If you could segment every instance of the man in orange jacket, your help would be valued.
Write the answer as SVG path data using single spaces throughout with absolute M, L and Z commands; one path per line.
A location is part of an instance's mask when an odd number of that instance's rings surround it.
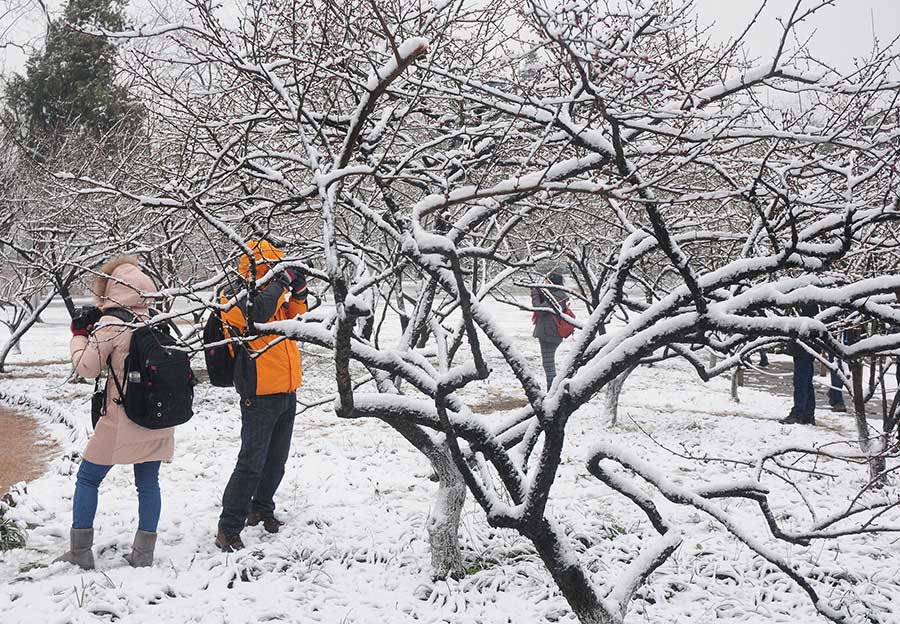
M 244 348 L 236 346 L 234 384 L 239 394 L 242 419 L 241 446 L 235 468 L 224 491 L 215 545 L 227 553 L 244 547 L 240 534 L 245 525 L 255 526 L 261 522 L 267 532 L 276 533 L 283 523 L 275 517 L 274 495 L 283 477 L 285 464 L 289 453 L 296 407 L 296 391 L 302 380 L 301 358 L 296 342 L 273 335 L 266 335 L 249 341 Z M 255 323 L 292 319 L 306 311 L 306 280 L 302 272 L 292 269 L 274 275 L 258 289 L 252 298 L 242 297 L 235 306 L 221 315 L 226 326 L 243 332 L 248 328 L 250 318 Z M 263 280 L 272 265 L 282 260 L 285 255 L 267 240 L 248 241 L 248 246 L 253 252 L 253 264 L 246 254 L 241 257 L 238 269 L 244 280 L 248 280 L 253 265 L 257 280 Z

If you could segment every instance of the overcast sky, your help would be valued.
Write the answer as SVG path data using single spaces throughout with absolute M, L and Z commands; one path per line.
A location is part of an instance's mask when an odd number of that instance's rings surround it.
M 873 31 L 885 45 L 900 34 L 900 0 L 837 0 L 837 6 L 823 8 L 804 32 L 815 32 L 813 51 L 823 60 L 840 68 L 849 69 L 853 57 L 864 55 L 872 48 Z M 761 0 L 695 0 L 700 20 L 705 23 L 715 23 L 712 33 L 715 38 L 724 39 L 740 32 L 761 4 Z M 769 0 L 767 8 L 750 34 L 748 42 L 753 56 L 770 57 L 780 35 L 777 18 L 789 11 L 794 4 L 793 0 Z M 11 6 L 20 6 L 25 2 L 31 2 L 34 7 L 37 0 L 0 0 L 0 38 L 20 43 L 31 40 L 42 31 L 43 22 L 39 12 L 33 11 L 27 14 L 4 12 Z M 20 71 L 24 60 L 23 52 L 13 47 L 0 48 L 0 71 Z M 137 13 L 154 4 L 154 0 L 131 0 L 131 14 Z M 50 0 L 46 3 L 53 9 L 61 6 L 63 0 Z M 172 6 L 177 6 L 180 0 L 171 0 Z
M 872 49 L 873 32 L 882 45 L 886 45 L 900 35 L 900 0 L 838 0 L 835 6 L 822 8 L 807 26 L 800 30 L 805 34 L 814 34 L 811 46 L 813 53 L 822 60 L 843 69 L 850 67 L 853 57 L 865 56 Z M 715 22 L 714 36 L 724 39 L 740 33 L 761 5 L 761 0 L 695 0 L 700 20 L 709 23 Z M 769 57 L 775 51 L 781 32 L 777 18 L 788 15 L 795 3 L 789 0 L 769 0 L 766 8 L 748 37 L 749 46 L 754 56 Z

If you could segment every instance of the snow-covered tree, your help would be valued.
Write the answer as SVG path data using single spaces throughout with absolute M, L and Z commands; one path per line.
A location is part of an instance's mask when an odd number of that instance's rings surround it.
M 792 36 L 823 4 L 796 0 L 779 44 L 768 57 L 747 60 L 740 39 L 714 46 L 697 26 L 690 1 L 557 2 L 421 2 L 293 2 L 254 2 L 233 27 L 201 3 L 187 22 L 116 34 L 124 38 L 159 37 L 177 47 L 177 54 L 134 57 L 131 69 L 164 121 L 160 140 L 171 147 L 147 192 L 117 182 L 79 179 L 81 193 L 115 194 L 153 212 L 189 215 L 228 244 L 219 266 L 226 267 L 259 229 L 305 244 L 275 271 L 298 265 L 327 284 L 335 303 L 291 321 L 254 325 L 250 331 L 280 333 L 334 351 L 337 416 L 382 419 L 431 458 L 442 486 L 431 524 L 437 575 L 460 573 L 456 529 L 465 484 L 493 526 L 516 530 L 530 541 L 581 623 L 623 622 L 634 594 L 677 549 L 683 535 L 668 505 L 688 506 L 702 513 L 802 590 L 825 618 L 844 622 L 853 606 L 834 603 L 768 542 L 799 544 L 881 529 L 894 501 L 861 498 L 801 532 L 783 529 L 769 499 L 768 478 L 798 479 L 777 461 L 788 453 L 822 455 L 835 460 L 868 461 L 870 455 L 799 448 L 773 450 L 734 482 L 690 487 L 601 440 L 584 460 L 592 476 L 630 500 L 647 521 L 644 552 L 622 569 L 592 572 L 581 563 L 552 508 L 552 494 L 572 416 L 578 410 L 598 410 L 594 398 L 635 366 L 673 357 L 685 359 L 704 380 L 731 370 L 752 352 L 789 339 L 845 360 L 900 349 L 898 334 L 870 335 L 848 345 L 836 337 L 840 324 L 853 315 L 896 325 L 900 276 L 890 264 L 875 276 L 847 271 L 846 260 L 870 254 L 895 254 L 900 201 L 896 191 L 898 138 L 895 97 L 900 86 L 888 79 L 897 57 L 878 51 L 852 74 L 840 75 L 811 58 Z M 531 307 L 514 299 L 514 286 L 539 286 L 543 265 L 561 260 L 572 263 L 587 310 L 557 377 L 548 390 L 486 302 L 508 301 L 512 313 Z M 503 417 L 479 415 L 470 408 L 472 390 L 501 378 L 512 379 L 526 404 Z M 743 499 L 758 504 L 768 535 L 738 522 L 722 499 Z M 378 321 L 390 309 L 407 318 L 400 340 L 388 340 Z M 369 336 L 357 330 L 367 316 L 377 319 Z M 803 104 L 773 106 L 786 93 Z

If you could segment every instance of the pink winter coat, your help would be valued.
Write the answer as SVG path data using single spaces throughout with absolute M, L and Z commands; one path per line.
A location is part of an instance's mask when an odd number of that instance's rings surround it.
M 142 427 L 128 419 L 122 407 L 114 401 L 120 396 L 111 378 L 107 387 L 105 415 L 100 419 L 84 453 L 84 458 L 98 465 L 134 464 L 157 460 L 170 461 L 174 454 L 174 428 L 153 430 Z M 124 380 L 124 363 L 129 350 L 132 330 L 116 317 L 104 315 L 98 323 L 90 337 L 73 336 L 70 347 L 72 361 L 78 374 L 87 378 L 96 378 L 105 370 L 107 359 L 111 356 L 112 367 L 121 384 Z M 142 293 L 156 291 L 152 280 L 134 264 L 127 263 L 114 267 L 105 283 L 104 292 L 95 293 L 101 309 L 121 307 L 129 310 L 140 317 L 147 318 L 148 304 Z

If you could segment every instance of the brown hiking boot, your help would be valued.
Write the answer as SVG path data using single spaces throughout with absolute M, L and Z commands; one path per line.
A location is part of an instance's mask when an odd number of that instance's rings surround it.
M 241 539 L 239 534 L 231 535 L 227 535 L 220 530 L 215 539 L 215 545 L 224 552 L 234 552 L 244 548 L 244 544 Z
M 247 517 L 246 524 L 249 526 L 257 526 L 261 521 L 267 533 L 278 533 L 280 527 L 284 525 L 284 523 L 273 516 L 265 516 L 260 512 L 250 512 Z

